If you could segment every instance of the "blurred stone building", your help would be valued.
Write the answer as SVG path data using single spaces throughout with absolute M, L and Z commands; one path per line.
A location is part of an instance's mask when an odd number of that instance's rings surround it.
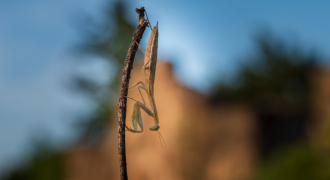
M 237 102 L 215 103 L 208 98 L 180 84 L 175 78 L 170 64 L 159 62 L 156 73 L 155 90 L 155 98 L 160 120 L 160 131 L 167 145 L 166 149 L 162 148 L 158 134 L 148 130 L 153 124 L 153 119 L 144 113 L 142 114 L 145 127 L 145 132 L 138 134 L 126 133 L 126 148 L 129 179 L 162 179 L 166 180 L 193 179 L 214 179 L 233 180 L 250 179 L 254 177 L 255 168 L 260 158 L 266 154 L 284 141 L 288 143 L 296 141 L 303 137 L 311 118 L 317 123 L 326 121 L 330 121 L 330 71 L 318 71 L 310 76 L 312 84 L 311 99 L 311 113 L 302 117 L 296 113 L 285 112 L 277 117 L 273 117 L 274 112 L 260 114 L 248 104 Z M 119 179 L 119 172 L 117 148 L 117 119 L 113 116 L 113 121 L 109 124 L 108 133 L 99 145 L 81 144 L 70 149 L 66 155 L 66 176 L 68 180 L 100 180 Z M 298 129 L 287 139 L 281 138 L 283 129 L 276 130 L 281 125 L 289 125 L 288 120 L 289 116 L 299 123 L 290 124 Z M 132 84 L 143 79 L 140 68 L 134 67 L 130 81 Z M 132 126 L 130 119 L 132 112 L 134 101 L 128 100 L 127 125 Z M 129 96 L 135 99 L 142 100 L 137 89 L 130 89 Z M 266 144 L 270 137 L 272 144 Z M 271 119 L 265 123 L 261 119 Z

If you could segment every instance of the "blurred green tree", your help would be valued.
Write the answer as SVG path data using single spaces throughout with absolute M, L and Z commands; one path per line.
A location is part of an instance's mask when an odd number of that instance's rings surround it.
M 214 102 L 220 102 L 233 101 L 244 102 L 254 108 L 257 114 L 259 130 L 258 138 L 259 148 L 259 153 L 263 159 L 256 175 L 256 180 L 311 180 L 309 179 L 321 180 L 330 179 L 330 172 L 329 174 L 330 163 L 325 157 L 315 151 L 315 147 L 311 147 L 307 141 L 305 134 L 306 122 L 309 110 L 309 95 L 310 85 L 308 82 L 310 73 L 314 66 L 318 62 L 319 57 L 316 53 L 309 51 L 297 46 L 290 46 L 285 41 L 275 37 L 268 31 L 257 34 L 256 39 L 256 50 L 251 56 L 245 57 L 244 62 L 239 71 L 238 75 L 234 81 L 236 83 L 224 83 L 220 82 L 217 86 L 212 97 Z
M 330 166 L 329 162 L 325 161 L 322 157 L 317 155 L 317 154 L 311 147 L 304 143 L 298 143 L 288 147 L 279 149 L 275 152 L 265 162 L 261 164 L 257 174 L 257 180 L 312 180 L 326 180 L 330 179 L 330 174 L 329 170 Z
M 42 141 L 40 142 L 34 142 L 34 151 L 30 154 L 33 154 L 27 159 L 25 161 L 6 172 L 0 177 L 1 180 L 46 180 L 44 179 L 51 180 L 57 180 L 64 179 L 64 154 L 61 150 L 56 149 L 49 144 L 49 142 Z
M 274 104 L 278 107 L 286 107 L 303 108 L 307 102 L 308 85 L 307 83 L 308 73 L 317 58 L 313 52 L 306 52 L 298 47 L 290 47 L 282 40 L 273 36 L 269 31 L 265 31 L 258 34 L 255 39 L 256 45 L 256 52 L 249 57 L 245 58 L 237 77 L 234 81 L 235 83 L 221 83 L 214 89 L 216 89 L 212 97 L 216 101 L 226 100 L 235 101 L 244 101 L 262 107 L 266 104 L 269 106 Z
M 100 57 L 111 65 L 117 72 L 114 77 L 105 84 L 99 84 L 94 80 L 85 76 L 74 76 L 71 84 L 74 84 L 68 88 L 75 92 L 82 92 L 87 96 L 95 100 L 98 105 L 94 112 L 87 116 L 81 116 L 78 121 L 78 129 L 80 136 L 80 140 L 86 142 L 98 142 L 102 136 L 112 114 L 113 96 L 117 95 L 119 80 L 126 55 L 128 49 L 135 29 L 133 24 L 127 19 L 126 6 L 123 1 L 118 1 L 114 2 L 109 2 L 105 10 L 105 16 L 103 24 L 97 27 L 92 31 L 84 31 L 84 40 L 77 48 L 79 53 L 84 54 L 91 54 L 95 56 Z M 35 146 L 35 150 L 27 161 L 4 173 L 0 178 L 4 180 L 57 180 L 64 179 L 64 163 L 63 152 L 54 148 L 50 145 L 43 144 Z M 92 62 L 100 59 L 98 58 L 90 58 Z M 84 28 L 88 29 L 89 24 L 84 24 Z
M 116 71 L 115 76 L 104 85 L 100 85 L 96 82 L 84 76 L 78 76 L 74 78 L 74 92 L 79 91 L 84 92 L 89 96 L 94 98 L 98 105 L 95 111 L 89 116 L 80 118 L 77 126 L 80 132 L 82 141 L 88 141 L 90 142 L 97 141 L 101 138 L 105 128 L 109 121 L 112 115 L 111 111 L 113 103 L 113 96 L 117 95 L 120 78 L 122 72 L 119 70 L 123 68 L 125 59 L 135 27 L 127 18 L 126 5 L 121 1 L 109 3 L 106 9 L 104 21 L 101 25 L 96 27 L 84 34 L 83 41 L 78 47 L 78 51 L 83 54 L 91 54 L 98 57 L 110 64 L 112 68 Z

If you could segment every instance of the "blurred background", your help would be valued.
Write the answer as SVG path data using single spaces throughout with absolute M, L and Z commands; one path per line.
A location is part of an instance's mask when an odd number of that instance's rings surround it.
M 36 0 L 23 1 L 2 0 L 0 6 L 0 180 L 78 179 L 119 179 L 117 148 L 117 108 L 120 80 L 127 51 L 138 22 L 135 8 L 145 7 L 152 26 L 159 24 L 158 66 L 156 71 L 155 96 L 160 122 L 160 131 L 168 147 L 164 150 L 160 144 L 158 134 L 148 130 L 152 125 L 152 119 L 143 113 L 146 132 L 139 134 L 127 134 L 128 177 L 135 179 L 218 179 L 233 180 L 330 179 L 330 43 L 329 38 L 330 2 L 279 1 L 275 2 L 257 1 L 232 2 L 222 1 L 170 1 L 163 2 L 138 0 L 115 1 L 97 0 L 46 1 Z M 132 73 L 131 84 L 142 80 L 141 70 L 143 54 L 139 49 Z M 147 28 L 140 45 L 145 49 L 151 30 Z M 134 102 L 128 101 L 127 125 L 132 126 L 129 120 Z M 129 97 L 141 99 L 135 88 L 129 91 Z

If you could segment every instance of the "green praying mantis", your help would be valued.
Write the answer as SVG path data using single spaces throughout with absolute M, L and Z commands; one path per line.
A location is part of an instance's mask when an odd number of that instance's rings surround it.
M 127 130 L 133 133 L 142 133 L 144 130 L 144 126 L 141 114 L 141 109 L 154 119 L 154 125 L 148 129 L 152 131 L 157 131 L 161 137 L 159 130 L 160 126 L 159 125 L 159 120 L 157 111 L 154 96 L 154 90 L 155 74 L 157 61 L 158 43 L 158 21 L 157 24 L 152 30 L 147 46 L 146 52 L 144 52 L 145 56 L 144 60 L 144 64 L 142 68 L 142 73 L 145 82 L 140 81 L 136 83 L 129 88 L 130 89 L 138 85 L 138 89 L 143 101 L 143 104 L 135 99 L 128 97 L 126 97 L 133 100 L 137 102 L 134 104 L 133 111 L 131 118 L 134 130 L 126 126 Z M 140 89 L 144 90 L 147 94 L 151 106 L 151 110 L 147 108 Z M 138 126 L 140 126 L 140 130 L 138 130 Z M 142 51 L 144 50 L 139 46 Z M 164 141 L 165 147 L 166 145 Z

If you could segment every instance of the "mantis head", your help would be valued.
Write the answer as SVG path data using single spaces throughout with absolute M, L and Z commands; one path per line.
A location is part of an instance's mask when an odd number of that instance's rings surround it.
M 153 126 L 149 128 L 151 131 L 159 131 L 157 130 L 161 127 L 157 125 L 158 126 Z

